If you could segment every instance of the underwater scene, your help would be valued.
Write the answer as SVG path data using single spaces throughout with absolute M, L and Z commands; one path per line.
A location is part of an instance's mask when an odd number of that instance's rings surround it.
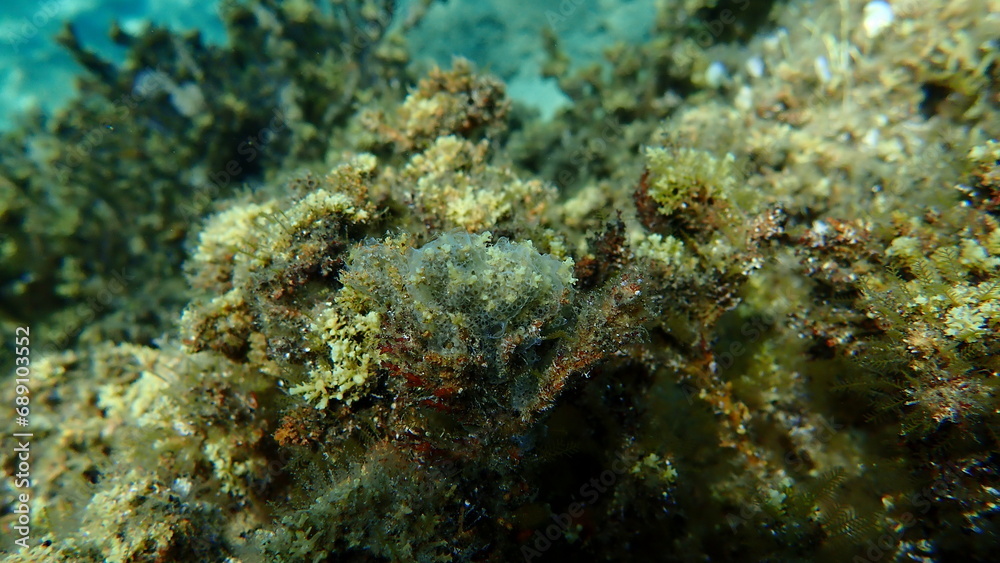
M 0 562 L 91 562 L 990 562 L 1000 560 L 1000 0 L 74 0 L 3 1 L 0 11 L 0 407 Z

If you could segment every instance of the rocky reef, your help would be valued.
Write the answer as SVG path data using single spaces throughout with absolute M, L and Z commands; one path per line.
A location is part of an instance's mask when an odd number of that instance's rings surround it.
M 31 463 L 29 548 L 5 535 L 5 561 L 951 561 L 990 561 L 1000 543 L 1000 44 L 997 0 L 923 2 L 661 0 L 646 43 L 610 45 L 600 63 L 576 65 L 560 44 L 558 19 L 578 2 L 550 10 L 543 71 L 571 101 L 548 119 L 510 99 L 504 82 L 462 58 L 421 74 L 411 63 L 406 37 L 418 33 L 432 2 L 333 2 L 252 0 L 221 5 L 230 43 L 206 46 L 197 35 L 152 28 L 135 36 L 115 26 L 110 37 L 129 52 L 123 65 L 110 63 L 79 43 L 70 25 L 59 37 L 84 68 L 80 95 L 61 113 L 29 116 L 0 143 L 2 328 L 31 327 L 30 400 Z M 3 451 L 4 530 L 18 522 L 17 452 Z M 10 405 L 19 393 L 11 380 L 1 390 Z

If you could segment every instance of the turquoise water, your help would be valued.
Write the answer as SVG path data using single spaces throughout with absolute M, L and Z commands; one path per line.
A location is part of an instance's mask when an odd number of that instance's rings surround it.
M 38 2 L 5 2 L 0 18 L 0 92 L 0 127 L 8 128 L 17 114 L 35 108 L 51 111 L 61 106 L 76 91 L 70 86 L 79 69 L 68 54 L 55 42 L 54 37 L 67 22 L 72 22 L 84 44 L 107 56 L 120 56 L 122 52 L 107 39 L 107 30 L 113 20 L 129 30 L 139 30 L 150 22 L 176 29 L 199 29 L 209 41 L 223 41 L 224 35 L 215 13 L 215 4 L 193 0 L 155 0 L 143 2 L 132 2 L 125 0 L 49 0 Z
M 638 42 L 646 39 L 654 10 L 654 0 L 612 0 L 554 3 L 515 0 L 487 2 L 452 2 L 434 5 L 422 25 L 409 36 L 415 62 L 448 64 L 452 56 L 464 56 L 508 81 L 510 96 L 549 115 L 568 101 L 551 81 L 539 77 L 541 50 L 540 29 L 550 24 L 562 38 L 564 47 L 579 65 L 600 59 L 602 49 L 619 38 Z M 193 0 L 51 0 L 19 3 L 5 2 L 0 19 L 0 129 L 9 129 L 17 115 L 37 107 L 50 112 L 61 106 L 74 94 L 73 80 L 80 69 L 53 38 L 66 23 L 71 21 L 83 44 L 116 61 L 123 51 L 108 40 L 106 31 L 115 20 L 126 30 L 139 31 L 151 23 L 178 31 L 198 29 L 207 42 L 225 42 L 225 33 L 217 17 L 218 3 Z M 412 0 L 401 2 L 401 10 L 406 10 Z

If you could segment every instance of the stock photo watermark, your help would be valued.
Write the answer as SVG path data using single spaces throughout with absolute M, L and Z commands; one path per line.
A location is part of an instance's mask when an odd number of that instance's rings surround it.
M 279 108 L 273 108 L 269 123 L 254 134 L 247 136 L 236 145 L 236 151 L 240 158 L 234 157 L 217 169 L 208 173 L 206 182 L 196 187 L 188 202 L 180 204 L 179 210 L 186 220 L 195 221 L 201 218 L 206 208 L 234 182 L 241 178 L 247 166 L 262 157 L 277 135 L 288 127 L 288 118 Z
M 40 30 L 64 13 L 69 4 L 68 0 L 47 0 L 38 4 L 38 8 L 32 15 L 20 18 L 12 22 L 7 22 L 3 27 L 3 36 L 2 40 L 10 46 L 16 54 L 20 53 L 21 47 L 39 34 Z
M 558 541 L 573 533 L 573 523 L 583 515 L 587 506 L 595 505 L 602 496 L 615 486 L 621 476 L 629 473 L 629 467 L 623 459 L 617 458 L 610 464 L 610 468 L 603 471 L 580 486 L 572 501 L 560 512 L 550 512 L 549 519 L 553 522 L 543 529 L 537 529 L 530 539 L 530 543 L 521 546 L 521 553 L 526 563 L 540 557 Z
M 132 92 L 119 96 L 114 102 L 113 117 L 108 121 L 92 128 L 85 134 L 81 140 L 67 148 L 67 156 L 60 162 L 55 163 L 54 167 L 58 178 L 63 182 L 68 181 L 72 170 L 87 162 L 93 152 L 104 140 L 115 132 L 115 127 L 127 121 L 139 104 L 160 92 L 168 91 L 172 83 L 165 73 L 157 69 L 150 69 L 138 74 Z
M 17 493 L 12 512 L 17 516 L 11 528 L 15 535 L 14 544 L 23 549 L 29 547 L 32 518 L 30 503 L 32 491 L 31 468 L 31 440 L 34 434 L 30 431 L 31 357 L 32 337 L 30 327 L 21 326 L 15 328 L 14 341 L 14 358 L 15 362 L 14 375 L 15 393 L 14 404 L 15 422 L 18 428 L 10 434 L 16 444 L 13 450 L 16 461 L 13 485 Z
M 83 310 L 72 310 L 71 322 L 64 323 L 65 329 L 47 337 L 45 343 L 42 347 L 42 352 L 46 354 L 56 353 L 63 350 L 70 344 L 74 337 L 80 333 L 86 325 L 94 321 L 102 313 L 109 309 L 115 299 L 123 295 L 127 289 L 137 278 L 136 273 L 122 269 L 111 272 L 109 279 L 105 280 L 101 288 L 82 303 Z

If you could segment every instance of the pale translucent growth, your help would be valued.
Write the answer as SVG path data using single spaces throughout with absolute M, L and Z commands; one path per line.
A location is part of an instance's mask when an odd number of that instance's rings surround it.
M 505 184 L 502 190 L 471 190 L 452 200 L 446 210 L 446 216 L 452 223 L 467 228 L 477 229 L 496 222 L 501 218 L 512 215 L 516 205 L 523 201 L 530 201 L 533 194 L 543 193 L 546 189 L 543 183 L 537 180 L 524 181 L 516 180 Z
M 195 82 L 187 82 L 171 89 L 170 96 L 170 100 L 175 109 L 184 116 L 189 118 L 193 118 L 204 113 L 207 107 L 202 89 Z
M 139 366 L 143 366 L 138 378 L 126 385 L 114 384 L 102 385 L 97 403 L 107 414 L 109 419 L 127 421 L 139 427 L 165 430 L 180 436 L 190 436 L 195 433 L 194 423 L 184 411 L 188 407 L 174 397 L 171 391 L 177 370 L 183 369 L 181 357 L 163 353 L 156 349 L 130 344 L 122 344 L 117 347 L 117 354 L 131 355 Z
M 222 212 L 212 217 L 200 235 L 198 245 L 193 255 L 194 261 L 203 264 L 231 261 L 232 255 L 240 251 L 249 251 L 253 245 L 259 244 L 270 222 L 267 217 L 278 209 L 274 200 L 262 204 L 246 204 Z
M 980 313 L 984 315 L 988 320 L 988 324 L 992 327 L 996 327 L 1000 322 L 1000 299 L 994 299 L 987 302 L 980 307 Z
M 994 256 L 990 256 L 986 249 L 974 240 L 970 239 L 963 239 L 961 243 L 961 255 L 960 260 L 963 265 L 967 266 L 970 270 L 978 272 L 988 272 L 1000 264 L 1000 258 Z
M 826 56 L 819 56 L 814 59 L 814 69 L 817 79 L 823 84 L 827 84 L 833 80 L 833 74 L 831 70 L 829 61 Z
M 914 295 L 912 305 L 918 307 L 920 311 L 926 314 L 937 314 L 948 301 L 947 297 L 937 294 L 929 295 L 922 293 L 924 288 L 923 284 L 918 280 L 912 280 L 906 284 L 911 295 Z
M 983 335 L 983 330 L 985 327 L 985 317 L 978 309 L 965 305 L 953 308 L 946 314 L 945 323 L 946 327 L 945 334 L 966 342 L 974 342 L 980 339 Z
M 182 497 L 188 497 L 192 490 L 194 483 L 191 479 L 184 477 L 179 477 L 174 479 L 171 485 L 171 490 Z
M 77 361 L 79 357 L 74 351 L 64 351 L 44 355 L 38 358 L 32 358 L 31 369 L 31 376 L 37 382 L 47 385 L 57 385 L 64 380 L 68 367 Z
M 378 164 L 378 158 L 369 153 L 361 153 L 352 159 L 350 164 L 359 172 L 366 174 L 370 174 L 374 172 Z
M 563 240 L 559 238 L 553 232 L 549 245 L 549 253 L 553 256 L 561 260 L 568 259 L 568 251 Z
M 353 192 L 360 183 L 359 177 L 371 172 L 378 163 L 374 156 L 364 153 L 331 171 L 324 179 L 323 186 L 309 193 L 285 210 L 281 210 L 278 200 L 271 200 L 261 204 L 251 203 L 241 205 L 217 214 L 210 219 L 201 234 L 199 244 L 193 255 L 194 262 L 199 265 L 246 263 L 253 269 L 268 265 L 274 252 L 286 249 L 293 244 L 293 234 L 304 229 L 309 230 L 323 226 L 324 222 L 342 218 L 354 223 L 362 223 L 370 219 L 370 211 L 361 197 Z
M 574 284 L 573 261 L 539 253 L 531 242 L 511 242 L 503 237 L 491 245 L 492 234 L 488 232 L 476 235 L 461 232 L 445 234 L 418 249 L 403 250 L 389 243 L 359 248 L 349 259 L 347 273 L 340 278 L 353 295 L 367 297 L 368 304 L 412 324 L 416 330 L 430 340 L 429 344 L 439 353 L 466 352 L 469 346 L 484 347 L 486 342 L 556 320 Z
M 454 136 L 439 137 L 424 153 L 413 156 L 404 170 L 404 175 L 412 184 L 411 198 L 418 212 L 444 228 L 459 228 L 469 232 L 483 231 L 515 215 L 536 223 L 557 195 L 554 187 L 537 180 L 520 180 L 510 170 L 486 165 L 486 143 L 475 144 Z
M 768 489 L 766 492 L 766 500 L 771 507 L 775 509 L 779 509 L 783 507 L 783 503 L 787 497 L 785 493 L 775 489 Z
M 685 251 L 684 243 L 669 234 L 665 237 L 659 234 L 645 234 L 639 231 L 630 234 L 630 244 L 636 256 L 658 261 L 668 265 L 678 266 L 684 264 L 686 258 L 690 258 Z
M 646 457 L 635 462 L 630 471 L 631 474 L 647 477 L 651 477 L 662 483 L 669 484 L 674 482 L 678 475 L 670 460 L 662 458 L 657 453 L 650 453 Z
M 758 55 L 754 55 L 745 61 L 745 68 L 748 74 L 754 78 L 760 78 L 764 75 L 765 69 L 765 61 Z
M 709 152 L 690 148 L 672 150 L 648 147 L 646 151 L 646 158 L 650 173 L 649 195 L 661 205 L 660 213 L 669 214 L 685 207 L 689 201 L 700 193 L 714 197 L 728 198 L 735 187 L 739 176 L 734 157 L 731 153 L 720 159 Z
M 251 464 L 245 461 L 237 461 L 237 457 L 241 455 L 231 440 L 207 441 L 204 445 L 203 450 L 207 459 L 212 463 L 215 474 L 221 484 L 220 488 L 222 492 L 229 494 L 245 494 L 245 476 L 250 475 L 253 469 Z
M 734 99 L 734 106 L 743 111 L 750 111 L 754 108 L 753 90 L 745 85 L 740 87 Z
M 404 130 L 420 131 L 426 128 L 427 124 L 437 122 L 446 108 L 446 103 L 447 98 L 443 96 L 436 96 L 426 99 L 416 97 L 413 93 L 407 97 L 403 107 L 404 111 L 399 112 L 406 116 Z
M 917 259 L 923 256 L 921 249 L 919 240 L 913 237 L 896 237 L 892 242 L 886 251 L 886 255 L 892 257 L 900 257 L 908 264 Z
M 316 223 L 332 216 L 346 219 L 353 223 L 365 223 L 370 217 L 371 209 L 369 201 L 365 198 L 366 190 L 365 178 L 375 171 L 378 164 L 377 157 L 368 153 L 363 153 L 353 157 L 350 161 L 331 170 L 323 179 L 322 186 L 297 202 L 281 217 L 291 222 L 288 226 L 292 230 L 305 229 L 320 225 Z
M 994 256 L 1000 256 L 1000 229 L 994 229 L 988 236 L 986 242 L 986 247 L 990 254 Z
M 121 474 L 109 479 L 92 497 L 86 507 L 86 516 L 81 525 L 82 534 L 94 540 L 93 545 L 99 549 L 101 560 L 111 563 L 122 563 L 141 560 L 150 553 L 166 552 L 178 533 L 178 526 L 183 518 L 178 511 L 171 514 L 167 508 L 176 503 L 176 499 L 170 499 L 170 489 L 158 482 L 148 468 L 124 468 Z M 65 558 L 51 556 L 41 557 L 36 561 L 57 561 Z M 84 558 L 71 557 L 71 560 L 95 560 L 90 557 Z
M 990 337 L 1000 321 L 1000 284 L 995 275 L 1000 264 L 1000 258 L 991 249 L 995 230 L 981 240 L 969 237 L 960 239 L 955 246 L 941 246 L 932 250 L 926 248 L 919 238 L 908 236 L 894 238 L 885 253 L 905 264 L 913 278 L 903 282 L 902 291 L 885 293 L 885 287 L 874 292 L 903 299 L 899 301 L 899 313 L 906 315 L 913 313 L 921 316 L 908 318 L 908 322 L 928 323 L 936 329 L 936 336 L 966 343 L 980 342 Z M 868 315 L 878 317 L 871 310 Z
M 578 191 L 561 205 L 560 211 L 566 226 L 577 228 L 583 226 L 588 215 L 596 213 L 612 204 L 607 190 L 603 190 L 597 186 L 586 186 Z
M 713 61 L 706 70 L 704 78 L 706 85 L 712 88 L 717 88 L 721 86 L 729 80 L 729 74 L 725 65 L 719 61 Z
M 862 139 L 862 143 L 866 146 L 876 149 L 878 146 L 880 138 L 880 130 L 877 128 L 872 128 L 867 131 Z
M 125 386 L 119 383 L 102 385 L 97 404 L 106 411 L 109 419 L 114 419 L 131 421 L 142 427 L 153 427 L 170 428 L 170 422 L 181 418 L 181 409 L 166 391 L 171 387 L 167 378 L 172 372 L 171 366 L 163 363 L 176 361 L 160 357 L 161 353 L 156 349 L 130 344 L 123 344 L 118 347 L 117 353 L 132 356 L 139 366 L 144 366 L 136 380 Z
M 572 260 L 561 260 L 538 253 L 531 242 L 511 242 L 502 238 L 496 244 L 487 245 L 493 235 L 488 232 L 478 235 L 446 234 L 419 249 L 410 252 L 407 263 L 409 275 L 406 279 L 408 292 L 416 299 L 417 321 L 430 328 L 449 324 L 453 328 L 472 328 L 478 333 L 501 331 L 509 324 L 520 325 L 531 321 L 543 309 L 557 309 L 559 301 L 574 282 Z
M 449 172 L 455 164 L 468 164 L 480 160 L 482 156 L 481 151 L 472 149 L 478 149 L 480 145 L 473 145 L 467 141 L 453 135 L 447 135 L 436 139 L 432 145 L 425 151 L 412 157 L 406 167 L 406 171 L 414 171 L 419 175 L 440 175 Z
M 234 289 L 212 298 L 209 305 L 209 309 L 221 312 L 228 312 L 240 310 L 246 305 L 246 298 L 242 289 L 234 288 Z
M 646 148 L 648 197 L 661 206 L 657 209 L 661 214 L 678 219 L 684 217 L 693 224 L 704 221 L 707 228 L 684 239 L 687 252 L 701 271 L 730 272 L 744 275 L 760 265 L 748 256 L 741 256 L 748 243 L 748 222 L 745 214 L 754 212 L 760 206 L 760 194 L 747 186 L 745 175 L 730 152 L 719 158 L 711 152 L 696 148 Z
M 167 392 L 170 386 L 166 380 L 145 370 L 136 381 L 127 386 L 103 386 L 99 398 L 99 406 L 107 411 L 109 416 L 123 420 L 129 420 L 141 427 L 164 426 L 171 421 L 178 420 L 181 415 L 180 407 L 171 400 Z
M 309 379 L 291 389 L 291 393 L 301 395 L 319 409 L 326 409 L 331 399 L 349 403 L 358 398 L 382 359 L 374 340 L 381 326 L 381 317 L 376 311 L 353 316 L 343 315 L 335 308 L 330 308 L 318 317 L 312 329 L 330 349 L 329 365 L 315 366 L 309 375 Z
M 974 164 L 989 164 L 996 161 L 1000 156 L 1000 141 L 990 139 L 981 145 L 977 145 L 970 149 L 967 158 Z
M 203 307 L 190 307 L 182 312 L 180 323 L 183 334 L 190 335 L 200 334 L 208 320 L 211 319 L 212 331 L 227 334 L 238 334 L 246 330 L 248 321 L 246 314 L 247 305 L 245 291 L 240 287 L 236 287 L 210 299 Z
M 370 217 L 369 213 L 366 209 L 358 207 L 354 199 L 341 192 L 332 193 L 324 189 L 318 189 L 305 197 L 286 213 L 293 222 L 295 227 L 301 227 L 308 226 L 315 221 L 330 215 L 337 215 L 345 217 L 354 222 L 364 222 Z
M 245 476 L 251 472 L 254 461 L 235 461 L 246 457 L 245 452 L 227 433 L 209 433 L 192 412 L 192 401 L 201 400 L 184 394 L 199 392 L 185 388 L 180 392 L 179 373 L 190 377 L 192 370 L 205 370 L 216 378 L 225 377 L 231 373 L 217 365 L 195 367 L 196 357 L 133 344 L 121 344 L 108 350 L 113 362 L 95 370 L 99 373 L 120 366 L 136 373 L 136 377 L 126 382 L 108 383 L 100 386 L 96 404 L 103 410 L 110 424 L 126 424 L 133 427 L 146 429 L 157 438 L 142 446 L 157 451 L 177 451 L 178 447 L 192 447 L 212 463 L 214 476 L 220 481 L 223 492 L 242 495 L 247 493 Z

